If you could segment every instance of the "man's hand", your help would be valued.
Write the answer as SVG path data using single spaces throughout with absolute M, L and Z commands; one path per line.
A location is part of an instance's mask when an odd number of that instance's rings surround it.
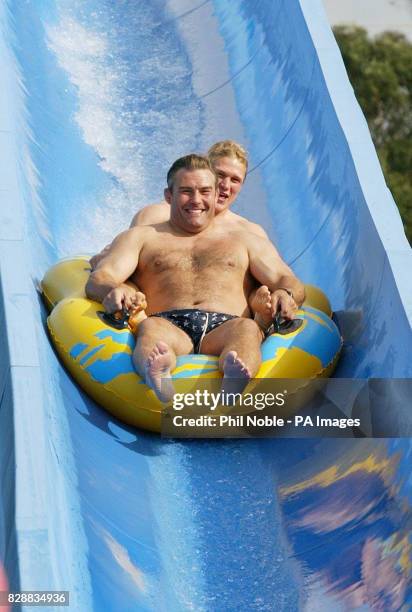
M 250 267 L 250 271 L 253 277 L 263 286 L 267 286 L 272 293 L 272 317 L 276 316 L 276 310 L 279 306 L 282 316 L 287 319 L 292 320 L 297 309 L 305 301 L 305 293 L 304 286 L 301 281 L 297 278 L 291 269 L 282 259 L 273 244 L 268 240 L 250 233 L 248 236 L 248 247 Z M 293 298 L 285 291 L 280 289 L 285 287 L 293 293 Z
M 114 313 L 125 309 L 131 313 L 136 311 L 145 309 L 147 306 L 145 294 L 127 285 L 123 284 L 113 289 L 107 294 L 102 303 L 103 306 L 108 313 Z
M 275 317 L 279 311 L 283 319 L 292 320 L 295 318 L 295 314 L 298 309 L 298 306 L 293 298 L 283 289 L 278 289 L 271 293 L 271 303 L 272 317 Z
M 293 320 L 298 306 L 295 301 L 288 293 L 285 289 L 277 289 L 271 293 L 269 289 L 266 285 L 262 285 L 258 290 L 252 292 L 249 305 L 252 310 L 254 315 L 254 319 L 261 329 L 266 331 L 279 311 L 283 319 L 289 320 Z

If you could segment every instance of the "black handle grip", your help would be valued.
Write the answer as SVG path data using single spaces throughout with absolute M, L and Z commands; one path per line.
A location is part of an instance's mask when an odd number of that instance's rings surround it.
M 284 335 L 295 332 L 297 330 L 301 327 L 303 323 L 303 319 L 296 319 L 290 320 L 282 319 L 280 312 L 274 317 L 272 326 L 269 329 L 268 335 L 275 333 L 277 334 Z
M 119 317 L 116 313 L 109 313 L 102 311 L 98 311 L 97 314 L 102 321 L 106 324 L 118 330 L 124 329 L 128 327 L 129 315 L 128 311 L 123 310 L 122 314 L 123 315 Z

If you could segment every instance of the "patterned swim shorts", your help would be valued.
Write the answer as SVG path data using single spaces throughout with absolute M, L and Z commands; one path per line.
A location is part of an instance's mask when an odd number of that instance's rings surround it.
M 149 316 L 163 318 L 169 321 L 184 331 L 192 340 L 194 347 L 193 352 L 198 355 L 201 343 L 205 335 L 225 322 L 238 317 L 234 315 L 194 309 L 176 309 L 178 310 L 167 311 L 156 313 Z

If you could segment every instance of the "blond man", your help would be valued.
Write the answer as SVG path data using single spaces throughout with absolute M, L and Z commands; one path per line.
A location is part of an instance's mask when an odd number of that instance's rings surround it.
M 228 230 L 237 230 L 248 231 L 268 241 L 268 236 L 261 226 L 246 219 L 230 210 L 241 190 L 247 175 L 248 165 L 248 157 L 246 149 L 242 145 L 231 140 L 225 140 L 214 143 L 208 151 L 207 156 L 217 177 L 217 200 L 215 208 L 215 224 Z M 292 319 L 297 309 L 297 305 L 293 293 L 284 291 L 284 295 L 272 295 L 269 289 L 266 285 L 257 288 L 256 281 L 250 276 L 246 289 L 249 299 L 249 307 L 262 329 L 266 329 L 270 324 L 274 315 L 278 310 L 285 319 Z M 167 222 L 170 218 L 170 204 L 166 199 L 159 203 L 149 204 L 135 214 L 129 228 Z M 96 267 L 100 260 L 109 253 L 112 245 L 107 245 L 102 252 L 92 257 L 90 261 L 92 269 Z M 285 265 L 274 246 L 272 253 L 275 258 L 274 265 Z
M 138 303 L 142 295 L 147 301 L 148 318 L 140 324 L 133 358 L 136 369 L 162 401 L 168 401 L 174 393 L 170 377 L 179 355 L 202 352 L 219 357 L 219 367 L 225 378 L 249 379 L 255 375 L 261 362 L 260 347 L 263 335 L 258 325 L 249 318 L 248 291 L 253 279 L 269 288 L 272 295 L 282 301 L 289 290 L 294 293 L 297 304 L 301 304 L 304 298 L 304 287 L 278 256 L 270 241 L 241 225 L 219 224 L 215 210 L 219 196 L 215 171 L 206 157 L 189 155 L 177 160 L 168 171 L 165 198 L 170 206 L 169 218 L 165 221 L 133 227 L 116 238 L 107 255 L 100 261 L 90 277 L 86 287 L 87 294 L 90 298 L 101 301 L 108 312 L 114 312 L 125 306 L 131 308 Z M 129 278 L 135 287 L 125 284 Z

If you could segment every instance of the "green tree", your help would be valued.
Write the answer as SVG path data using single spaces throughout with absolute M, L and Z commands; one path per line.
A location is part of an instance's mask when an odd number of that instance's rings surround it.
M 394 32 L 386 32 L 372 39 L 368 35 L 365 29 L 359 27 L 337 26 L 334 31 L 346 68 L 357 98 L 365 114 L 388 185 L 398 206 L 409 242 L 412 244 L 412 45 L 402 34 Z

